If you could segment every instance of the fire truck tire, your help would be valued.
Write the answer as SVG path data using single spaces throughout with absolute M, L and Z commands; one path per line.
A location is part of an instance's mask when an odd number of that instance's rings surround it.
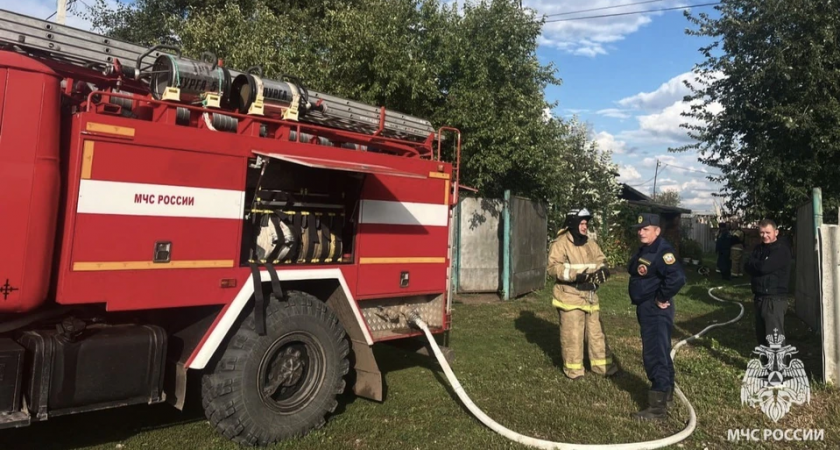
M 349 370 L 349 345 L 345 331 L 333 311 L 323 302 L 311 295 L 297 291 L 288 291 L 286 302 L 271 301 L 266 310 L 266 336 L 259 336 L 255 330 L 253 314 L 247 315 L 233 334 L 219 349 L 219 356 L 208 367 L 202 379 L 202 399 L 205 415 L 213 426 L 227 438 L 241 445 L 252 446 L 266 446 L 278 441 L 301 436 L 324 425 L 327 415 L 334 412 L 338 404 L 337 396 L 345 390 L 345 376 Z

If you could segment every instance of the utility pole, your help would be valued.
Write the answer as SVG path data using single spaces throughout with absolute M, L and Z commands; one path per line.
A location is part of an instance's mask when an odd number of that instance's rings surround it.
M 658 173 L 658 169 L 660 166 L 660 162 L 657 158 L 656 170 L 655 173 L 653 189 L 653 199 L 655 202 L 656 188 L 656 184 Z
M 56 23 L 64 25 L 66 20 L 67 0 L 57 0 L 57 8 Z

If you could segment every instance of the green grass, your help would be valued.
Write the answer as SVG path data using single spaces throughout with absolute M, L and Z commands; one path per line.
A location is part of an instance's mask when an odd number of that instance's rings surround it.
M 485 413 L 513 431 L 539 438 L 570 443 L 593 444 L 623 443 L 661 438 L 682 430 L 689 415 L 680 403 L 666 423 L 636 423 L 629 416 L 645 404 L 649 383 L 644 374 L 635 312 L 627 298 L 627 275 L 616 275 L 600 290 L 602 317 L 608 340 L 624 372 L 609 380 L 588 373 L 582 381 L 573 382 L 562 376 L 557 314 L 550 304 L 550 285 L 543 291 L 511 302 L 455 302 L 451 346 L 456 354 L 452 368 L 469 396 Z M 837 448 L 840 441 L 840 392 L 812 381 L 812 399 L 810 405 L 795 406 L 775 425 L 761 411 L 740 405 L 740 382 L 754 346 L 753 311 L 748 289 L 729 286 L 718 295 L 744 302 L 745 316 L 735 324 L 711 330 L 706 336 L 683 347 L 676 356 L 677 381 L 695 408 L 699 419 L 695 433 L 680 444 L 680 448 Z M 278 445 L 276 449 L 404 449 L 451 448 L 460 450 L 486 448 L 525 448 L 494 433 L 469 414 L 451 390 L 441 369 L 428 357 L 385 346 L 376 349 L 386 384 L 386 401 L 379 403 L 344 394 L 338 412 L 324 428 L 299 439 Z M 238 449 L 215 432 L 204 418 L 198 402 L 180 413 L 167 405 L 133 407 L 55 419 L 23 429 L 2 431 L 2 449 L 115 449 Z M 724 322 L 736 316 L 740 308 L 710 299 L 706 290 L 722 283 L 714 271 L 708 280 L 690 272 L 690 281 L 677 298 L 674 343 L 716 322 Z M 736 428 L 825 429 L 825 442 L 756 442 L 727 443 L 727 430 Z M 786 333 L 810 372 L 820 371 L 819 339 L 788 310 Z M 744 277 L 725 284 L 730 285 L 748 282 Z

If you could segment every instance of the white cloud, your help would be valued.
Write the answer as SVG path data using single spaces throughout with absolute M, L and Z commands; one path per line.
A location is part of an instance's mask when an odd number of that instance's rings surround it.
M 619 168 L 619 182 L 624 183 L 631 183 L 635 181 L 641 180 L 642 176 L 637 169 L 630 165 L 624 165 Z
M 553 47 L 572 54 L 590 57 L 607 54 L 611 44 L 622 40 L 628 35 L 651 23 L 653 17 L 662 15 L 662 12 L 595 18 L 590 18 L 594 16 L 657 9 L 684 4 L 681 0 L 664 0 L 658 4 L 661 8 L 646 8 L 642 6 L 627 6 L 627 0 L 570 0 L 563 2 L 544 0 L 525 0 L 522 5 L 536 10 L 538 14 L 547 16 L 539 44 Z M 609 8 L 596 11 L 578 12 L 584 10 L 591 10 L 600 8 Z
M 685 95 L 690 94 L 690 90 L 683 83 L 688 80 L 693 80 L 694 76 L 690 71 L 676 76 L 661 85 L 655 90 L 651 92 L 641 92 L 632 96 L 623 98 L 616 103 L 622 107 L 648 111 L 656 111 L 661 110 L 683 99 Z
M 605 131 L 601 131 L 595 135 L 594 140 L 597 146 L 601 150 L 610 150 L 614 154 L 624 154 L 627 150 L 626 142 L 618 140 L 611 134 Z
M 596 114 L 601 115 L 607 117 L 622 119 L 626 119 L 631 117 L 625 110 L 614 108 L 609 108 L 605 109 L 597 110 Z
M 641 163 L 641 166 L 647 168 L 655 169 L 658 160 L 662 164 L 677 164 L 677 158 L 672 155 L 663 154 L 665 155 L 660 155 L 655 158 L 651 157 L 644 158 Z M 660 171 L 664 171 L 662 167 L 660 167 Z
M 680 100 L 666 107 L 662 111 L 650 114 L 637 116 L 639 128 L 634 130 L 626 131 L 617 134 L 622 139 L 640 144 L 655 145 L 677 145 L 689 143 L 693 141 L 688 134 L 688 130 L 680 125 L 685 124 L 696 124 L 700 123 L 697 119 L 681 115 L 691 110 L 691 104 Z M 719 103 L 709 104 L 708 111 L 717 115 L 723 109 Z
M 628 115 L 633 111 L 639 111 L 646 114 L 637 115 L 638 128 L 634 130 L 627 130 L 617 134 L 620 138 L 633 143 L 647 146 L 654 145 L 670 146 L 691 143 L 692 139 L 688 135 L 688 130 L 680 125 L 687 124 L 695 125 L 699 123 L 696 119 L 681 115 L 690 111 L 692 105 L 700 104 L 698 101 L 690 102 L 683 102 L 685 96 L 691 94 L 691 90 L 685 85 L 686 81 L 693 86 L 698 86 L 697 75 L 692 72 L 686 72 L 671 78 L 652 91 L 648 92 L 640 92 L 634 95 L 620 99 L 615 103 L 622 108 L 612 108 Z M 720 104 L 715 103 L 708 106 L 708 111 L 717 114 L 723 109 Z M 702 77 L 706 80 L 713 80 L 721 78 L 723 74 L 715 72 Z
M 697 75 L 690 71 L 678 75 L 663 83 L 656 90 L 649 92 L 641 92 L 632 96 L 626 97 L 616 103 L 624 108 L 649 112 L 660 111 L 677 103 L 682 102 L 685 96 L 692 93 L 690 89 L 685 85 L 686 82 L 694 88 L 703 86 L 696 81 Z M 721 72 L 714 72 L 705 78 L 712 80 L 717 79 L 723 76 Z

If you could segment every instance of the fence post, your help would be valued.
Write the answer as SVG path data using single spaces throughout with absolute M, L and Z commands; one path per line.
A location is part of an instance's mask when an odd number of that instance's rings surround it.
M 460 219 L 461 215 L 461 199 L 459 198 L 453 209 L 452 220 L 454 229 L 452 231 L 453 238 L 452 241 L 452 254 L 450 284 L 452 292 L 459 293 L 460 258 L 461 230 L 461 223 Z
M 814 230 L 815 236 L 823 222 L 822 200 L 821 195 L 821 188 L 817 187 L 818 188 L 813 188 L 812 200 L 814 219 Z
M 510 265 L 510 249 L 511 243 L 510 239 L 511 229 L 510 199 L 511 197 L 510 190 L 504 190 L 504 199 L 502 211 L 503 213 L 503 256 L 502 260 L 503 264 L 501 277 L 502 279 L 502 300 L 509 300 L 511 292 Z
M 838 323 L 840 316 L 840 267 L 840 233 L 837 225 L 822 225 L 819 231 L 820 253 L 822 257 L 821 266 L 822 280 L 820 297 L 822 306 L 821 323 L 823 378 L 824 382 L 837 385 L 840 380 L 840 338 Z

